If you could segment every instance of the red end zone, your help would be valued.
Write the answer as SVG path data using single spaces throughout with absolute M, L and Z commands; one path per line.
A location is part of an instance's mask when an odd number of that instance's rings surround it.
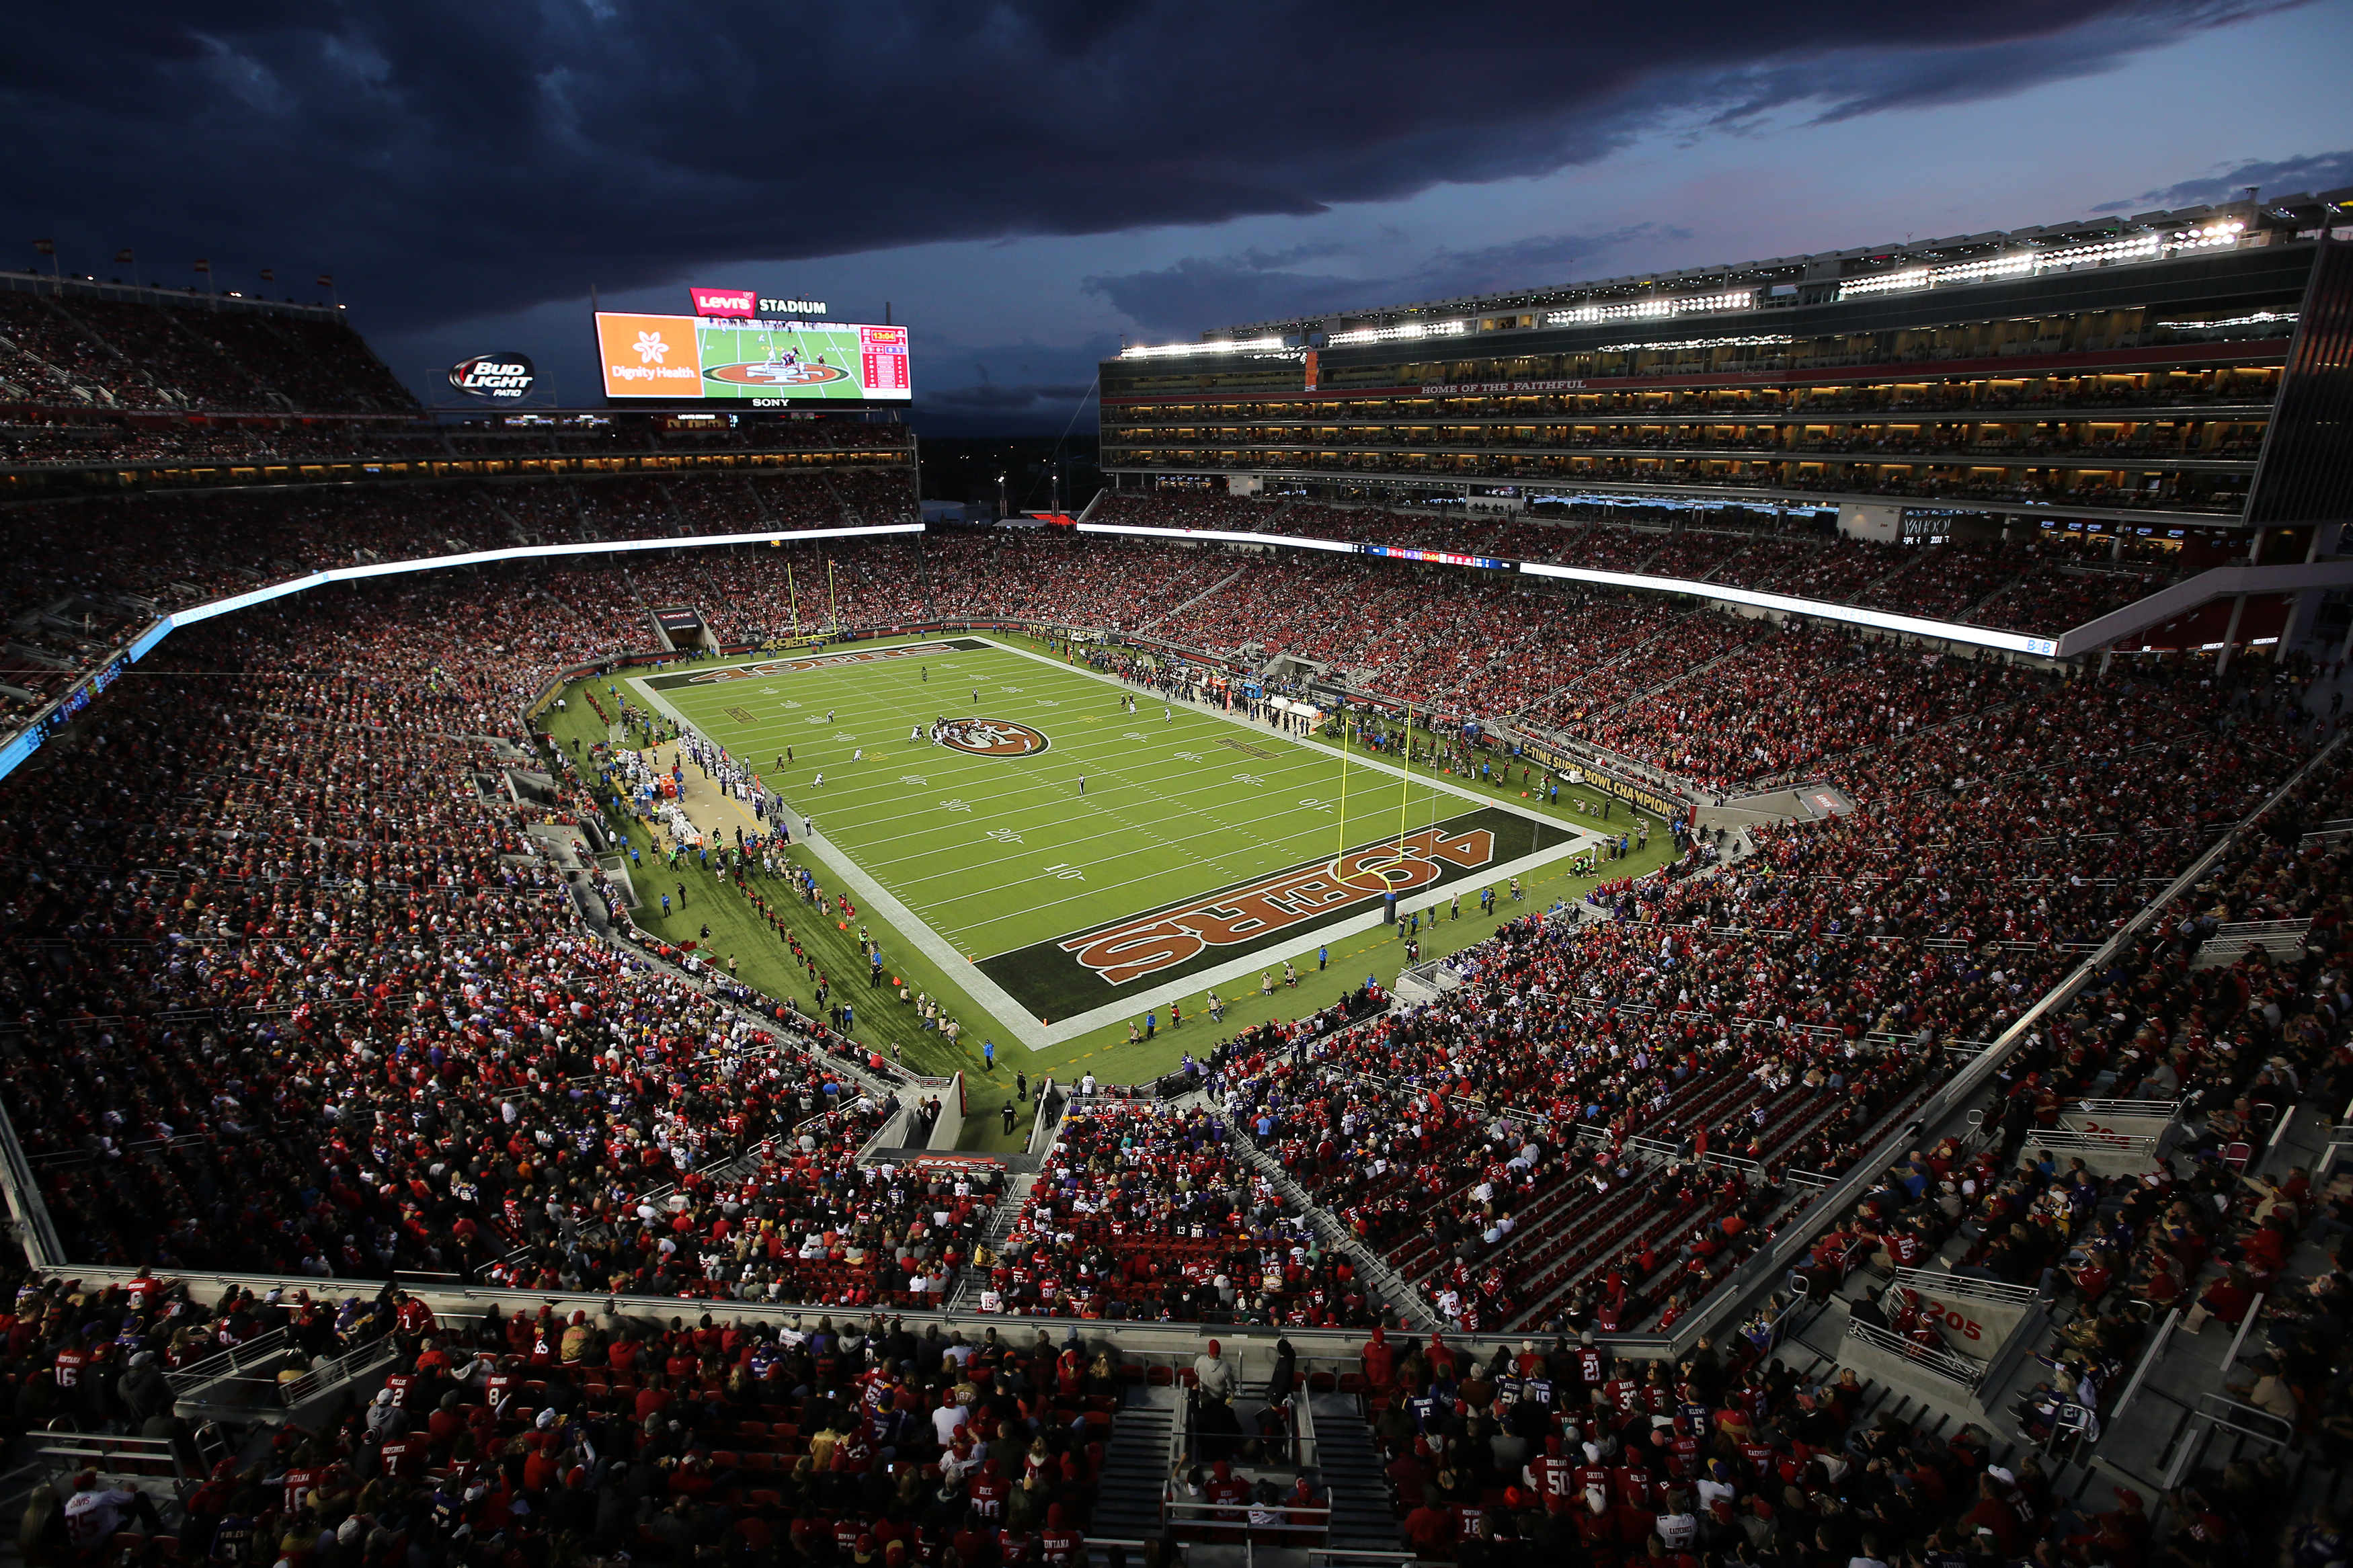
M 1412 890 L 1438 879 L 1442 863 L 1470 869 L 1493 862 L 1494 834 L 1483 828 L 1455 834 L 1438 827 L 1409 835 L 1405 840 L 1361 848 L 1324 865 L 1283 871 L 1240 889 L 1209 896 L 1193 904 L 1060 942 L 1060 947 L 1112 984 L 1119 984 L 1188 961 L 1210 947 L 1247 945 L 1370 896 Z

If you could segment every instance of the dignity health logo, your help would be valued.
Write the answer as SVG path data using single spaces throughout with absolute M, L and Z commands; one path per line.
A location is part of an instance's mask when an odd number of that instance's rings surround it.
M 672 389 L 682 395 L 700 396 L 700 392 L 691 388 L 700 379 L 693 323 L 679 318 L 624 313 L 601 313 L 596 317 L 599 349 L 608 392 L 617 392 L 625 387 L 641 388 L 648 395 Z
M 697 378 L 696 368 L 690 366 L 670 367 L 667 363 L 667 355 L 671 347 L 659 331 L 639 330 L 633 347 L 640 361 L 638 365 L 616 364 L 609 367 L 612 377 L 618 381 L 693 380 Z

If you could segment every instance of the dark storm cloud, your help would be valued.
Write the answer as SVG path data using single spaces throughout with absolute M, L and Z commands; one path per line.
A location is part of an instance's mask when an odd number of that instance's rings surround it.
M 2126 200 L 2101 204 L 2094 211 L 2166 210 L 2240 199 L 2250 185 L 2274 198 L 2299 193 L 2317 195 L 2353 185 L 2353 151 L 2339 151 L 2274 161 L 2249 161 L 2219 174 L 2191 179 Z
M 66 264 L 103 273 L 116 247 L 138 247 L 142 275 L 178 284 L 200 254 L 227 287 L 269 265 L 290 275 L 332 269 L 378 328 L 410 328 L 575 296 L 591 279 L 613 290 L 663 283 L 733 261 L 843 254 L 921 241 L 1095 232 L 1320 210 L 1332 203 L 1399 197 L 1437 184 L 1535 174 L 1599 156 L 1662 121 L 1720 113 L 1745 120 L 1792 102 L 1833 114 L 2004 93 L 2028 80 L 2100 70 L 2140 49 L 2267 8 L 2266 0 L 2000 0 L 1965 6 L 1842 0 L 1797 8 L 1694 0 L 1670 9 L 1524 0 L 1442 14 L 1398 0 L 1321 5 L 1261 0 L 874 0 L 850 6 L 728 1 L 545 0 L 535 5 L 411 0 L 398 5 L 248 0 L 198 6 L 127 0 L 118 5 L 17 6 L 0 63 L 0 108 L 12 137 L 5 208 L 24 237 L 55 234 Z
M 1046 403 L 1066 406 L 1093 391 L 1093 383 L 1008 384 L 983 381 L 973 384 L 924 393 L 921 400 L 924 407 L 964 412 L 1000 413 L 1034 411 Z
M 1214 258 L 1185 257 L 1169 268 L 1088 278 L 1083 284 L 1152 332 L 1187 332 L 1206 327 L 1435 300 L 1565 282 L 1590 259 L 1629 240 L 1689 239 L 1689 230 L 1644 223 L 1603 234 L 1535 237 L 1467 251 L 1441 250 L 1409 270 L 1373 276 L 1345 276 L 1291 270 L 1296 260 L 1341 253 L 1345 247 L 1326 245 L 1278 253 L 1252 250 Z

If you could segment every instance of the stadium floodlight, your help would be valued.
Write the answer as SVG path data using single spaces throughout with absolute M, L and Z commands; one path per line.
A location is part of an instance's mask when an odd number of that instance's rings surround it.
M 1662 296 L 1615 305 L 1586 305 L 1548 313 L 1544 319 L 1546 326 L 1579 325 L 1674 316 L 1678 315 L 1748 310 L 1756 307 L 1757 290 L 1748 289 L 1703 296 Z
M 2158 328 L 2179 330 L 2208 330 L 2244 326 L 2297 322 L 2301 312 L 2260 310 L 2249 314 L 2210 321 L 2160 321 L 2152 324 Z
M 1840 300 L 1883 293 L 2000 279 L 2090 264 L 2154 259 L 2165 249 L 2179 250 L 2235 243 L 2243 225 L 2232 223 L 2175 234 L 2170 240 L 2151 233 L 2044 251 L 2024 250 L 1932 268 L 1921 267 L 1851 279 L 1839 284 Z
M 332 583 L 514 560 L 740 543 L 768 543 L 921 533 L 925 526 L 921 521 L 832 528 L 511 547 L 329 569 L 164 615 L 140 633 L 117 660 L 77 682 L 65 696 L 0 747 L 0 778 L 5 778 L 42 745 L 62 714 L 69 714 L 112 681 L 129 664 L 142 658 L 173 630 Z
M 1931 268 L 1917 268 L 1856 279 L 1840 284 L 1839 296 L 1841 300 L 1884 292 L 1914 289 L 1929 287 L 1932 279 Z
M 1123 349 L 1119 357 L 1123 359 L 1155 359 L 1198 354 L 1279 350 L 1286 346 L 1280 334 L 1251 339 L 1133 346 Z
M 1594 352 L 1659 352 L 1686 349 L 1710 349 L 1721 347 L 1781 346 L 1792 344 L 1795 339 L 1789 334 L 1748 334 L 1739 335 L 1647 342 L 1630 342 L 1601 345 Z
M 2057 657 L 2056 640 L 1992 628 L 1865 609 L 1843 604 L 1743 589 L 1713 583 L 1521 561 L 1464 557 L 1456 563 L 1651 593 L 1676 593 L 1793 615 L 2043 657 Z M 1082 522 L 1076 525 L 1082 533 L 1265 545 L 1283 545 L 1337 553 L 1377 554 L 1401 559 L 1428 558 L 1427 554 L 1396 547 L 1369 547 L 1345 542 L 1246 531 Z
M 924 524 L 910 522 L 828 529 L 763 531 L 671 538 L 654 538 L 509 547 L 327 569 L 259 589 L 174 612 L 164 619 L 169 628 L 190 625 L 327 584 L 508 561 L 728 544 L 796 542 L 922 532 Z
M 1362 328 L 1327 334 L 1325 346 L 1337 347 L 1354 344 L 1417 340 L 1425 337 L 1447 337 L 1461 335 L 1469 330 L 1469 321 L 1459 320 L 1440 322 L 1410 321 L 1382 328 Z

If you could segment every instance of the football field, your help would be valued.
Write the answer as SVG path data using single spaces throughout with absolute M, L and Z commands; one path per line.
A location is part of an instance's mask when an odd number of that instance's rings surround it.
M 859 377 L 861 344 L 857 327 L 833 328 L 812 324 L 791 331 L 704 322 L 696 326 L 701 364 L 705 367 L 730 367 L 715 376 L 706 373 L 702 395 L 708 397 L 777 397 L 861 400 L 866 395 Z
M 628 678 L 630 694 L 696 730 L 753 769 L 815 833 L 806 843 L 854 897 L 954 973 L 1017 1039 L 1043 1047 L 1177 998 L 1192 1013 L 1208 989 L 1256 991 L 1260 972 L 1327 937 L 1381 922 L 1392 894 L 1403 911 L 1475 893 L 1592 843 L 1593 833 L 1449 785 L 1451 781 L 1184 705 L 1174 707 L 1082 668 L 969 636 L 913 643 L 855 647 Z M 929 736 L 944 720 L 953 731 L 944 742 Z

